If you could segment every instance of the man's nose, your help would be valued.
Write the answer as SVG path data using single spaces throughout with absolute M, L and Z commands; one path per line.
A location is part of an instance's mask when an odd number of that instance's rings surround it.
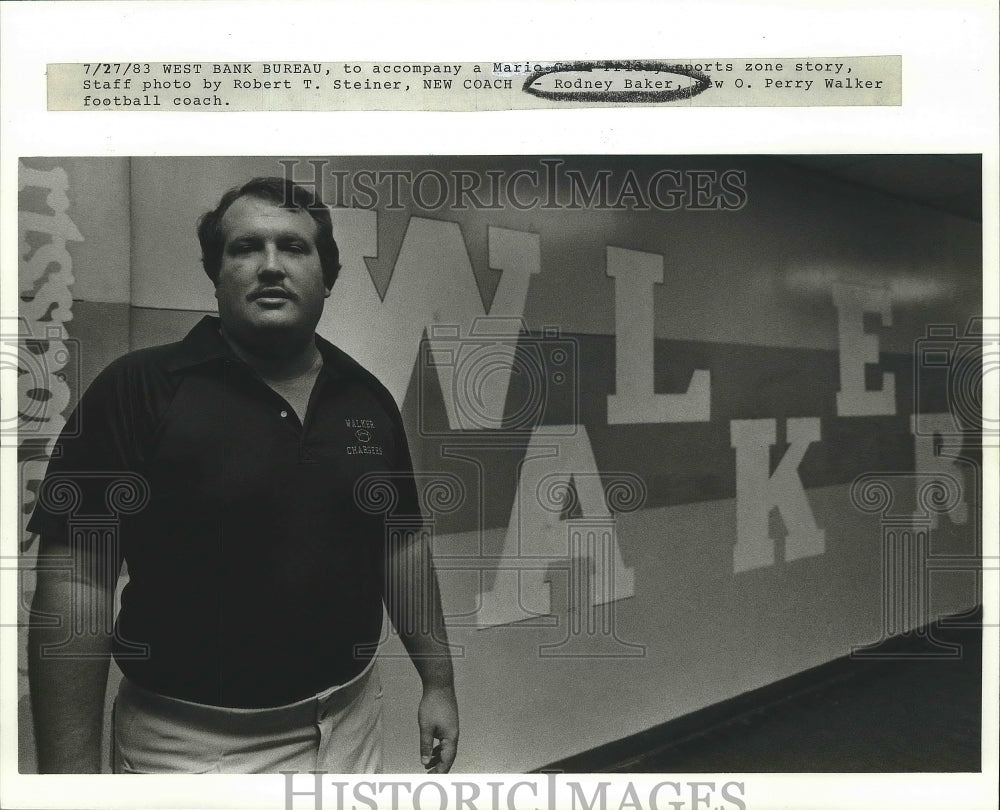
M 283 275 L 284 271 L 280 261 L 280 253 L 276 245 L 270 244 L 265 246 L 259 268 L 259 275 L 265 276 Z

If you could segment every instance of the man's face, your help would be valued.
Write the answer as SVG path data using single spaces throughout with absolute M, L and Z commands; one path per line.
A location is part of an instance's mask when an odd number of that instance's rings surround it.
M 225 240 L 215 293 L 223 326 L 230 335 L 245 343 L 311 336 L 321 315 L 325 299 L 331 293 L 324 283 L 321 264 L 315 242 L 318 225 L 303 209 L 287 209 L 254 197 L 244 196 L 236 200 L 224 214 L 221 225 Z

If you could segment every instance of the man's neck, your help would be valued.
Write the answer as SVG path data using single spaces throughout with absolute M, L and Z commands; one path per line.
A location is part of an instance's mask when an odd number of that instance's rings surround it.
M 286 341 L 278 342 L 264 346 L 249 346 L 233 338 L 223 327 L 221 331 L 223 338 L 236 356 L 245 363 L 264 380 L 282 382 L 315 373 L 322 362 L 321 355 L 316 345 L 314 336 L 294 343 Z

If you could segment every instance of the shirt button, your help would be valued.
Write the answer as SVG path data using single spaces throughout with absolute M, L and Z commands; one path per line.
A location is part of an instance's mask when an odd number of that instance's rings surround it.
M 288 416 L 288 412 L 286 410 L 282 410 L 280 413 L 280 415 L 282 418 L 286 418 Z

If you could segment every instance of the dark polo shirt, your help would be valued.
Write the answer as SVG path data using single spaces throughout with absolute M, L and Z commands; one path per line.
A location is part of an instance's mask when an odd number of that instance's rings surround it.
M 78 437 L 61 436 L 48 468 L 47 482 L 57 475 L 74 476 L 83 498 L 69 515 L 43 491 L 27 528 L 43 536 L 42 554 L 56 542 L 66 542 L 71 521 L 108 513 L 107 485 L 118 471 L 138 473 L 149 483 L 149 502 L 134 514 L 120 516 L 119 538 L 130 573 L 116 627 L 115 656 L 125 675 L 143 687 L 171 696 L 219 706 L 262 707 L 292 702 L 348 680 L 365 668 L 374 651 L 356 649 L 380 638 L 386 541 L 386 514 L 359 502 L 354 489 L 362 475 L 385 475 L 399 494 L 392 516 L 420 516 L 408 449 L 397 406 L 383 385 L 347 355 L 318 337 L 323 364 L 302 425 L 291 406 L 232 354 L 220 336 L 217 318 L 205 317 L 181 342 L 126 354 L 102 372 L 80 400 Z M 133 644 L 148 644 L 148 656 L 135 658 Z

